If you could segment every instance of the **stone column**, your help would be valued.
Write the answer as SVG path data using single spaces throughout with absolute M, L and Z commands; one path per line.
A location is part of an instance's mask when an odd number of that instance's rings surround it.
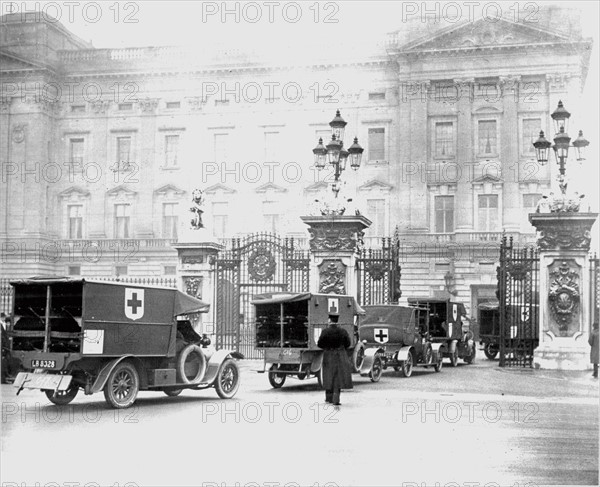
M 364 231 L 372 222 L 362 215 L 322 215 L 320 216 L 301 216 L 302 221 L 309 226 L 311 259 L 309 291 L 313 293 L 356 295 L 357 290 L 356 285 L 356 254 L 362 243 Z
M 474 83 L 474 78 L 454 79 L 458 90 L 457 113 L 456 158 L 456 163 L 461 169 L 462 175 L 457 182 L 457 199 L 455 202 L 456 233 L 467 232 L 473 232 L 473 193 L 471 182 L 466 176 L 471 169 L 466 166 L 474 161 L 472 142 L 473 125 L 472 120 L 472 111 Z
M 590 367 L 588 338 L 590 330 L 590 293 L 591 287 L 588 255 L 591 239 L 591 229 L 598 215 L 597 213 L 558 212 L 544 214 L 538 213 L 530 214 L 529 219 L 539 232 L 538 241 L 540 252 L 540 294 L 539 345 L 534 352 L 534 364 L 536 368 L 563 370 L 585 370 Z

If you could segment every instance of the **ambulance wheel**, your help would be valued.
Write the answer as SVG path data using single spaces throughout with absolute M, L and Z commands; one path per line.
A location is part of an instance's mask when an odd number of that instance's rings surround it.
M 476 354 L 476 349 L 475 345 L 473 345 L 469 354 L 470 355 L 465 356 L 464 359 L 465 363 L 470 364 L 472 364 L 475 358 Z
M 403 377 L 410 377 L 412 373 L 413 365 L 413 361 L 412 352 L 409 351 L 406 360 L 401 361 L 401 368 L 400 372 Z
M 380 357 L 376 355 L 373 362 L 372 367 L 369 373 L 369 377 L 372 383 L 373 382 L 378 382 L 380 379 L 383 371 L 382 362 Z
M 317 375 L 318 385 L 320 389 L 323 389 L 324 378 L 323 377 L 324 372 L 323 371 L 323 367 L 321 367 L 319 371 L 318 371 L 316 375 Z
M 352 355 L 352 362 L 353 370 L 356 374 L 360 371 L 362 364 L 364 360 L 365 352 L 364 343 L 358 342 L 354 348 Z
M 135 366 L 131 363 L 126 361 L 120 363 L 112 370 L 104 387 L 104 394 L 106 402 L 114 408 L 121 409 L 130 407 L 136 400 L 139 389 L 139 376 Z
M 75 385 L 70 385 L 70 387 L 64 391 L 43 390 L 49 401 L 56 405 L 66 405 L 70 403 L 76 396 L 79 390 L 79 386 Z
M 437 355 L 437 361 L 434 365 L 434 371 L 436 372 L 440 372 L 443 366 L 443 354 L 440 350 Z
M 457 367 L 458 363 L 458 352 L 457 348 L 454 348 L 453 352 L 451 352 L 450 359 L 450 363 L 452 367 Z
M 226 359 L 220 366 L 215 383 L 215 388 L 219 397 L 223 399 L 230 399 L 235 395 L 239 387 L 240 372 L 238 367 L 234 360 L 230 359 Z
M 207 367 L 207 361 L 203 351 L 198 345 L 192 344 L 187 346 L 181 351 L 177 361 L 177 369 L 180 379 L 187 384 L 193 384 L 201 381 L 205 374 Z
M 490 360 L 494 360 L 497 356 L 499 352 L 499 348 L 498 344 L 497 344 L 489 342 L 485 344 L 484 351 L 485 356 Z
M 175 397 L 180 395 L 183 389 L 166 389 L 163 391 L 167 396 L 171 397 Z
M 284 385 L 286 378 L 286 374 L 277 373 L 277 365 L 272 365 L 268 373 L 269 382 L 273 388 L 280 388 Z

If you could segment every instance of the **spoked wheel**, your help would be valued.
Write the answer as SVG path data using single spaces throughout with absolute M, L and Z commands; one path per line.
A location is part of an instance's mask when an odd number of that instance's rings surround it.
M 321 366 L 320 370 L 317 372 L 316 377 L 317 375 L 318 384 L 319 388 L 323 389 L 324 377 L 324 373 L 323 366 Z
M 383 370 L 382 361 L 381 359 L 377 354 L 374 359 L 372 367 L 369 373 L 369 377 L 372 382 L 377 382 L 380 380 Z
M 104 388 L 104 396 L 108 404 L 115 408 L 120 409 L 130 407 L 136 400 L 139 389 L 139 377 L 136 369 L 132 363 L 128 362 L 120 362 L 110 373 Z
M 284 384 L 286 379 L 286 375 L 281 373 L 277 373 L 278 368 L 277 365 L 272 365 L 268 373 L 268 378 L 270 383 L 273 388 L 281 388 Z
M 434 365 L 434 368 L 435 372 L 440 372 L 443 366 L 443 354 L 440 350 L 437 355 L 437 361 Z
M 76 396 L 79 390 L 79 386 L 71 384 L 65 391 L 44 390 L 44 392 L 49 401 L 56 405 L 66 405 L 70 403 Z
M 167 396 L 171 397 L 175 397 L 180 395 L 183 389 L 166 389 L 163 391 Z
M 451 352 L 450 359 L 450 363 L 452 367 L 457 367 L 458 363 L 458 352 L 457 348 L 454 348 L 453 352 Z
M 352 363 L 354 372 L 359 372 L 361 367 L 364 360 L 365 353 L 365 349 L 363 343 L 358 342 L 355 347 L 352 356 Z
M 425 349 L 423 353 L 423 363 L 429 365 L 432 363 L 433 353 L 432 348 L 430 343 L 426 344 Z
M 494 360 L 497 356 L 499 352 L 499 345 L 495 343 L 489 342 L 485 344 L 484 351 L 485 356 L 490 360 Z
M 221 364 L 215 383 L 215 388 L 220 398 L 225 399 L 232 398 L 236 393 L 239 387 L 239 368 L 233 359 L 227 359 Z
M 410 377 L 412 373 L 413 365 L 413 359 L 412 354 L 409 350 L 406 360 L 402 361 L 401 362 L 401 368 L 400 372 L 403 377 Z

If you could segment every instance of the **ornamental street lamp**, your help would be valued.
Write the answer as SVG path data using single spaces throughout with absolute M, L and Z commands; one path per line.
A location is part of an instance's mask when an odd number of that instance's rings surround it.
M 350 166 L 353 170 L 357 170 L 360 166 L 362 154 L 364 150 L 358 143 L 358 139 L 354 137 L 354 143 L 346 150 L 343 145 L 343 140 L 345 129 L 347 122 L 343 120 L 338 109 L 334 118 L 329 124 L 332 131 L 332 137 L 330 142 L 324 147 L 322 138 L 320 138 L 318 144 L 313 150 L 315 168 L 320 170 L 324 169 L 327 163 L 334 167 L 334 182 L 330 185 L 336 199 L 341 188 L 341 175 L 346 169 L 348 159 L 350 162 Z
M 563 202 L 566 196 L 567 184 L 565 180 L 566 168 L 566 164 L 568 159 L 569 147 L 575 147 L 577 154 L 577 160 L 581 161 L 585 160 L 585 150 L 589 143 L 583 136 L 583 132 L 580 129 L 577 139 L 570 145 L 571 139 L 567 132 L 569 119 L 571 115 L 564 107 L 562 101 L 559 101 L 557 109 L 551 114 L 554 124 L 556 132 L 553 145 L 545 138 L 543 130 L 540 132 L 539 137 L 533 144 L 535 148 L 538 162 L 542 165 L 547 164 L 549 151 L 550 147 L 554 150 L 555 158 L 559 168 L 558 182 L 563 196 Z M 561 205 L 557 211 L 578 211 L 574 209 L 564 209 L 565 205 Z

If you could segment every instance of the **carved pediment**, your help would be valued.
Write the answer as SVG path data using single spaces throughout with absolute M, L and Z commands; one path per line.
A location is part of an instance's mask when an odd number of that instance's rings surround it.
M 375 179 L 374 179 L 365 183 L 358 188 L 359 191 L 372 191 L 389 192 L 394 187 L 386 183 Z
M 172 184 L 167 184 L 159 188 L 154 191 L 155 195 L 162 197 L 180 197 L 184 195 L 185 191 Z
M 232 194 L 236 192 L 235 190 L 224 185 L 219 183 L 209 187 L 204 190 L 204 193 L 209 194 L 223 193 L 226 194 Z
M 317 193 L 327 189 L 328 189 L 329 184 L 324 181 L 319 181 L 317 182 L 312 184 L 308 186 L 304 189 L 305 192 L 310 193 Z
M 287 189 L 277 185 L 273 183 L 266 183 L 255 189 L 256 194 L 257 193 L 262 193 L 271 192 L 280 193 L 287 192 Z
M 78 186 L 72 186 L 58 194 L 58 197 L 63 200 L 70 200 L 72 201 L 77 200 L 81 200 L 89 197 L 91 192 Z
M 123 199 L 133 198 L 138 193 L 122 185 L 120 185 L 106 192 L 107 195 L 114 198 Z
M 520 45 L 530 45 L 555 42 L 566 43 L 572 41 L 569 37 L 557 32 L 553 32 L 524 23 L 516 23 L 510 20 L 502 18 L 495 22 L 490 22 L 483 19 L 473 22 L 468 22 L 442 29 L 432 35 L 418 39 L 404 46 L 403 52 L 414 52 L 436 50 L 446 50 L 487 47 L 498 47 Z

